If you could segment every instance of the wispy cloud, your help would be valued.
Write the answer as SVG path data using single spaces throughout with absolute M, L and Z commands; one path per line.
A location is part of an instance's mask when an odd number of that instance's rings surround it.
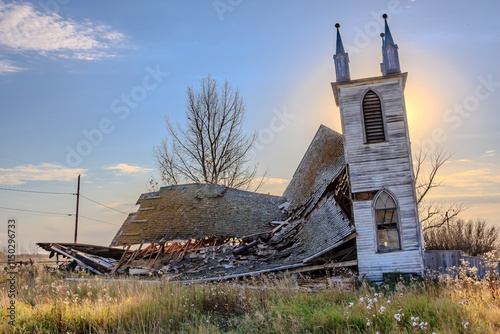
M 490 188 L 496 186 L 500 185 L 500 176 L 497 171 L 490 168 L 478 168 L 454 173 L 446 176 L 443 179 L 446 185 L 459 188 L 464 188 L 471 191 L 485 191 Z
M 14 65 L 13 64 L 11 61 L 7 60 L 0 60 L 0 75 L 8 73 L 23 71 L 25 69 Z
M 78 21 L 62 17 L 55 13 L 49 14 L 38 11 L 31 3 L 5 3 L 0 1 L 0 43 L 13 50 L 20 51 L 33 51 L 42 55 L 91 60 L 114 56 L 111 49 L 120 46 L 126 37 L 121 33 L 114 31 L 108 26 L 85 20 Z
M 486 151 L 484 155 L 481 156 L 483 157 L 491 157 L 495 156 L 495 150 L 490 150 Z
M 115 171 L 116 175 L 125 175 L 137 173 L 145 173 L 150 171 L 153 170 L 149 168 L 145 168 L 138 166 L 133 166 L 123 163 L 119 163 L 121 164 L 111 165 L 113 166 L 104 167 L 105 170 L 111 170 Z
M 265 183 L 269 185 L 280 184 L 285 184 L 290 182 L 290 180 L 279 178 L 266 178 L 265 181 Z
M 83 174 L 88 170 L 84 169 L 73 169 L 62 167 L 49 163 L 43 163 L 39 165 L 34 165 L 30 164 L 17 166 L 13 168 L 7 169 L 0 168 L 0 184 L 7 185 L 17 185 L 26 183 L 28 181 L 75 181 L 78 175 L 79 174 Z

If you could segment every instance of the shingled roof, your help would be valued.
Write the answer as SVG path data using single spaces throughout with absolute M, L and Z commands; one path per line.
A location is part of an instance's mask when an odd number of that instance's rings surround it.
M 157 192 L 142 194 L 137 202 L 140 206 L 138 211 L 129 215 L 112 241 L 111 246 L 156 242 L 165 242 L 173 240 L 201 239 L 207 237 L 239 237 L 267 231 L 271 228 L 270 222 L 284 220 L 287 216 L 277 207 L 286 201 L 281 197 L 239 190 L 215 184 L 188 184 L 163 187 Z
M 299 165 L 283 195 L 290 202 L 289 210 L 297 216 L 306 214 L 308 209 L 313 208 L 329 186 L 337 176 L 341 173 L 345 166 L 345 162 L 343 140 L 343 136 L 335 131 L 323 125 L 321 125 Z

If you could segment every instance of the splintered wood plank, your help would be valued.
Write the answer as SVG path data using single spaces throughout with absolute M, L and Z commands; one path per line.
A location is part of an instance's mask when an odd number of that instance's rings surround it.
M 335 268 L 350 267 L 359 265 L 357 260 L 351 260 L 353 261 L 348 261 L 335 263 L 331 263 L 322 265 L 309 266 L 290 270 L 291 273 L 297 273 L 313 271 L 328 269 Z
M 112 269 L 111 274 L 115 274 L 117 270 L 118 270 L 125 260 L 126 256 L 127 255 L 129 250 L 131 246 L 132 245 L 128 245 L 126 250 L 123 254 L 121 258 L 114 268 Z

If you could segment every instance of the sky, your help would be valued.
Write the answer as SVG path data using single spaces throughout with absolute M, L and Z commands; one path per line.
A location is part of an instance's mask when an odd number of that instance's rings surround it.
M 233 0 L 197 1 L 92 1 L 60 0 L 0 1 L 0 222 L 0 249 L 7 241 L 7 220 L 15 219 L 17 228 L 16 243 L 25 251 L 34 251 L 36 242 L 73 242 L 77 176 L 81 174 L 78 242 L 108 246 L 127 213 L 136 211 L 135 201 L 146 191 L 149 178 L 158 174 L 151 150 L 166 136 L 165 115 L 175 122 L 184 122 L 186 88 L 191 85 L 196 89 L 201 78 L 209 73 L 220 82 L 226 80 L 239 89 L 246 106 L 245 131 L 258 133 L 252 162 L 263 172 L 267 168 L 269 179 L 263 191 L 278 195 L 282 194 L 321 123 L 341 133 L 339 110 L 334 101 L 330 83 L 335 80 L 333 61 L 336 22 L 340 23 L 344 47 L 349 54 L 352 79 L 380 76 L 382 16 L 386 12 L 393 37 L 398 46 L 402 71 L 409 73 L 405 92 L 412 149 L 417 152 L 420 146 L 431 152 L 441 149 L 453 154 L 437 176 L 443 185 L 429 194 L 429 199 L 441 203 L 464 203 L 468 209 L 460 216 L 465 219 L 481 218 L 500 227 L 500 113 L 498 109 L 500 102 L 500 2 L 491 0 L 477 2 L 416 0 L 364 1 Z

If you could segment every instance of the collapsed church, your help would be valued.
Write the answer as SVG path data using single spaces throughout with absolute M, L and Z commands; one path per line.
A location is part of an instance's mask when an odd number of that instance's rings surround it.
M 333 268 L 349 268 L 358 273 L 358 277 L 373 281 L 381 281 L 385 275 L 397 273 L 424 275 L 422 230 L 418 217 L 410 143 L 404 95 L 407 73 L 401 72 L 397 45 L 394 41 L 385 16 L 385 31 L 382 35 L 382 51 L 381 76 L 351 80 L 348 54 L 344 49 L 338 23 L 334 59 L 336 82 L 331 84 L 335 101 L 340 110 L 342 134 L 321 125 L 282 196 L 275 196 L 244 191 L 213 184 L 188 184 L 163 187 L 156 192 L 142 194 L 137 201 L 138 211 L 129 215 L 108 247 L 74 244 L 39 244 L 42 248 L 70 258 L 95 273 L 136 272 L 159 272 L 180 280 L 204 280 L 232 278 L 277 271 L 304 272 L 326 270 Z

